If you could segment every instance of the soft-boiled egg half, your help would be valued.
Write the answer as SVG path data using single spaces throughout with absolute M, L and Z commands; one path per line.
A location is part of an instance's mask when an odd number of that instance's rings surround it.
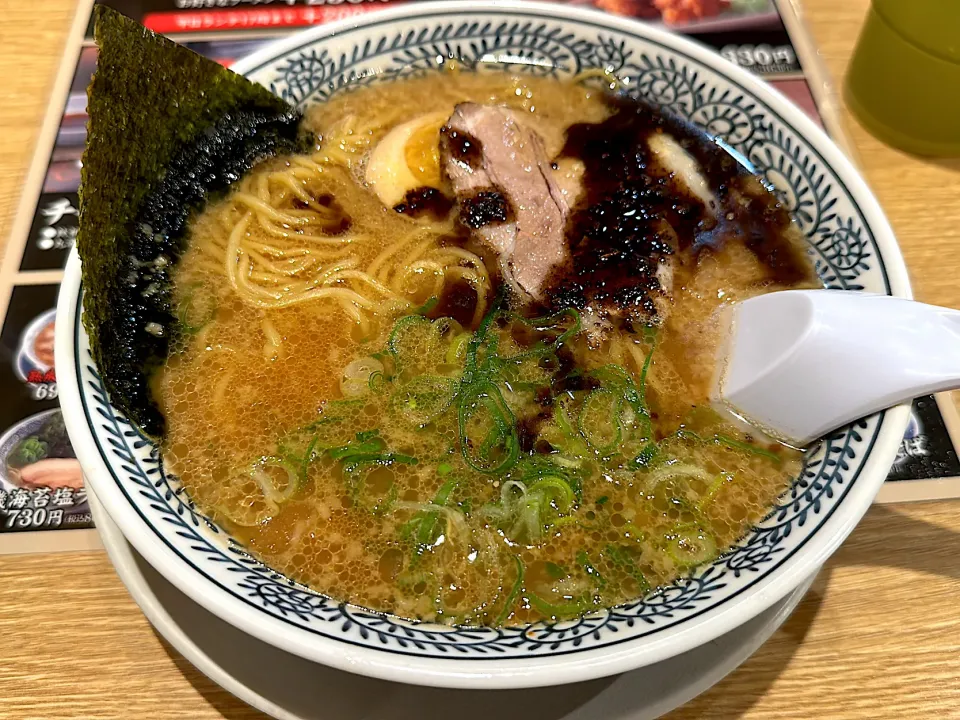
M 440 130 L 450 115 L 449 111 L 422 115 L 391 129 L 373 149 L 366 167 L 365 180 L 385 205 L 392 208 L 402 203 L 409 192 L 421 188 L 440 188 L 441 182 L 439 140 Z

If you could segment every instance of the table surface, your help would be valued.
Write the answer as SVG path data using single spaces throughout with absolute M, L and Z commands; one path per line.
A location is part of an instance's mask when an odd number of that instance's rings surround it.
M 874 507 L 827 565 L 793 615 L 751 659 L 707 693 L 668 716 L 672 720 L 744 718 L 918 719 L 960 717 L 960 501 Z M 197 720 L 222 717 L 237 720 L 266 717 L 213 684 L 154 633 L 118 579 L 103 552 L 0 556 L 0 719 L 185 717 Z M 919 300 L 960 308 L 959 262 L 949 247 L 960 247 L 960 161 L 919 160 L 884 146 L 842 113 L 858 161 L 896 230 Z M 16 0 L 0 0 L 0 69 L 0 206 L 0 244 L 5 243 L 75 6 L 75 0 L 45 0 L 41 7 Z M 870 0 L 803 0 L 802 9 L 831 78 L 842 78 Z

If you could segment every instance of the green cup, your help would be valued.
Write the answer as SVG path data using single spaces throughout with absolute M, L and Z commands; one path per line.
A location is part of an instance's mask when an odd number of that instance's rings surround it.
M 891 145 L 919 155 L 946 157 L 960 156 L 960 0 L 873 0 L 847 73 L 845 91 L 847 105 L 871 133 Z

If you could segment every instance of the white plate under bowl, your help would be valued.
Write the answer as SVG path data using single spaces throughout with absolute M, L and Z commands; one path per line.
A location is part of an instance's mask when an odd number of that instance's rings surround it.
M 79 260 L 74 252 L 65 271 L 58 308 L 56 352 L 61 401 L 68 430 L 87 479 L 126 538 L 167 579 L 213 614 L 267 643 L 315 662 L 383 679 L 427 685 L 491 689 L 542 686 L 582 681 L 648 666 L 703 645 L 748 622 L 793 592 L 829 557 L 865 513 L 888 473 L 910 415 L 908 406 L 868 417 L 822 440 L 807 453 L 803 471 L 765 519 L 734 548 L 693 575 L 647 598 L 566 623 L 492 629 L 447 628 L 406 622 L 323 597 L 254 561 L 194 507 L 173 478 L 165 475 L 156 446 L 137 431 L 108 401 L 79 319 L 82 300 Z M 620 17 L 554 4 L 511 2 L 424 2 L 310 29 L 268 46 L 233 67 L 303 108 L 323 101 L 353 84 L 388 81 L 431 71 L 443 57 L 459 57 L 461 72 L 502 70 L 569 77 L 589 69 L 603 68 L 621 77 L 625 90 L 657 103 L 724 139 L 774 184 L 805 237 L 821 278 L 828 287 L 910 297 L 906 270 L 894 236 L 874 197 L 852 165 L 805 113 L 757 78 L 692 41 Z
M 503 691 L 452 690 L 420 687 L 367 678 L 321 666 L 268 645 L 222 621 L 189 598 L 166 580 L 129 544 L 91 491 L 88 495 L 97 530 L 118 575 L 155 629 L 179 652 L 210 679 L 245 702 L 279 720 L 448 720 L 453 707 L 459 720 L 654 720 L 709 689 L 753 654 L 789 616 L 812 584 L 816 574 L 780 601 L 744 625 L 695 650 L 625 675 L 550 688 Z

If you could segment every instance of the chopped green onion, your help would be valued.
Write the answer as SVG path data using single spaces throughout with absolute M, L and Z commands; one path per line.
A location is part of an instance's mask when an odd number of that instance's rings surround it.
M 569 512 L 576 499 L 574 492 L 568 483 L 559 477 L 551 477 L 547 476 L 540 479 L 529 488 L 528 494 L 533 495 L 542 493 L 547 497 L 552 494 L 555 499 L 558 509 L 563 513 Z
M 568 414 L 567 407 L 572 399 L 568 396 L 562 396 L 555 402 L 555 415 L 558 425 L 562 432 L 571 437 L 575 437 L 577 432 L 573 427 Z
M 468 333 L 462 333 L 455 336 L 448 347 L 445 356 L 445 362 L 449 365 L 457 365 L 459 361 L 465 358 L 468 345 L 472 336 Z
M 744 442 L 733 439 L 721 434 L 717 434 L 714 439 L 718 443 L 753 454 L 771 459 L 779 465 L 782 461 L 781 457 L 772 451 Z
M 606 585 L 606 581 L 596 567 L 590 563 L 589 558 L 586 552 L 582 550 L 577 553 L 576 558 L 578 563 L 588 575 L 598 582 L 598 590 L 602 590 Z
M 438 491 L 433 500 L 433 504 L 443 506 L 441 505 L 446 505 L 449 498 L 458 483 L 456 479 L 450 479 L 444 483 Z
M 408 590 L 414 590 L 418 585 L 422 583 L 428 587 L 437 583 L 436 575 L 432 572 L 424 570 L 418 570 L 414 567 L 409 567 L 397 575 L 396 579 L 397 585 L 401 588 Z
M 439 300 L 436 296 L 432 296 L 426 300 L 424 304 L 414 309 L 412 313 L 419 315 L 426 315 L 434 309 L 439 304 Z
M 259 486 L 263 494 L 265 502 L 276 511 L 277 507 L 291 498 L 300 486 L 296 469 L 282 458 L 267 456 L 259 459 L 249 470 L 249 474 Z M 279 468 L 285 475 L 282 486 L 278 487 L 274 476 L 267 472 L 267 468 Z
M 635 458 L 629 463 L 628 468 L 633 469 L 646 468 L 650 466 L 660 452 L 659 448 L 656 443 L 651 442 L 644 446 Z
M 620 419 L 621 399 L 609 390 L 592 390 L 584 401 L 578 421 L 578 428 L 581 434 L 593 449 L 602 454 L 609 454 L 616 450 L 622 440 L 623 430 L 622 424 Z
M 629 536 L 634 539 L 641 542 L 646 539 L 647 535 L 644 531 L 634 524 L 628 522 L 618 528 L 625 533 L 629 533 Z
M 594 605 L 588 600 L 584 600 L 560 603 L 550 603 L 533 592 L 528 590 L 526 594 L 530 603 L 541 615 L 558 619 L 567 618 L 581 614 Z
M 630 375 L 626 369 L 616 364 L 608 364 L 590 371 L 589 376 L 600 382 L 602 386 L 612 389 L 620 389 L 633 385 L 633 381 Z
M 479 324 L 478 328 L 468 343 L 466 353 L 463 380 L 467 384 L 474 380 L 474 374 L 478 371 L 481 360 L 478 356 L 481 348 L 487 341 L 487 335 L 495 317 L 505 301 L 505 293 L 501 292 Z
M 645 576 L 636 565 L 627 550 L 611 545 L 607 545 L 604 552 L 616 564 L 626 571 L 637 582 L 640 589 L 643 594 L 648 593 L 652 588 Z
M 314 454 L 319 439 L 319 435 L 314 435 L 310 443 L 308 444 L 307 449 L 301 461 L 299 469 L 299 480 L 302 485 L 306 483 L 309 466 L 313 461 L 315 459 Z
M 382 375 L 384 368 L 383 364 L 380 360 L 367 356 L 352 361 L 344 368 L 340 381 L 340 388 L 343 395 L 350 398 L 362 397 L 372 390 L 371 379 L 376 373 Z
M 352 455 L 345 458 L 342 465 L 344 474 L 349 476 L 355 474 L 361 469 L 372 466 L 388 467 L 394 464 L 418 465 L 418 461 L 415 457 L 398 453 L 381 453 L 379 454 L 362 454 Z
M 697 508 L 700 512 L 707 507 L 715 498 L 724 484 L 733 481 L 734 477 L 731 473 L 723 472 L 717 474 L 697 504 Z
M 561 579 L 567 576 L 566 570 L 561 566 L 548 560 L 545 564 L 545 568 L 549 576 L 553 579 Z
M 530 544 L 538 543 L 542 537 L 544 524 L 541 518 L 541 513 L 543 509 L 540 496 L 523 495 L 518 504 L 520 511 L 515 522 L 507 534 L 517 542 L 525 540 Z
M 387 349 L 396 367 L 396 374 L 415 372 L 423 369 L 421 363 L 432 358 L 439 342 L 439 329 L 434 322 L 421 315 L 409 315 L 401 318 L 396 322 L 387 343 Z
M 468 465 L 479 472 L 490 474 L 501 474 L 514 465 L 519 457 L 519 440 L 514 416 L 494 383 L 481 381 L 473 384 L 461 393 L 458 415 L 458 423 L 462 457 Z M 478 419 L 489 426 L 482 439 L 472 438 L 467 435 L 473 420 Z
M 388 350 L 395 357 L 405 356 L 410 349 L 408 345 L 412 338 L 416 338 L 419 333 L 424 331 L 432 325 L 431 321 L 423 316 L 414 314 L 402 317 L 396 322 L 388 340 Z
M 555 478 L 565 483 L 573 493 L 576 501 L 580 501 L 582 489 L 583 472 L 579 462 L 570 461 L 558 455 L 535 455 L 524 457 L 513 476 L 529 487 L 531 487 L 543 478 Z
M 665 549 L 670 556 L 682 567 L 691 567 L 711 560 L 716 556 L 717 548 L 716 542 L 711 535 L 695 525 L 681 525 L 673 529 L 668 537 Z
M 417 530 L 415 541 L 418 547 L 417 556 L 421 554 L 424 547 L 432 544 L 436 539 L 436 529 L 439 518 L 439 511 L 424 511 L 408 522 L 411 527 L 416 526 Z M 455 478 L 446 482 L 438 491 L 433 500 L 432 504 L 442 506 L 446 504 L 457 484 Z
M 494 623 L 495 626 L 499 626 L 508 618 L 513 607 L 521 591 L 524 579 L 524 567 L 521 559 L 514 554 L 513 558 L 516 564 L 516 577 L 512 588 L 505 601 L 504 607 L 501 611 Z
M 183 333 L 187 335 L 194 335 L 215 319 L 217 309 L 214 303 L 215 294 L 204 293 L 208 305 L 212 305 L 202 310 L 197 310 L 195 293 L 200 284 L 192 284 L 177 304 L 177 316 Z
M 619 395 L 621 402 L 616 411 L 618 421 L 623 410 L 624 400 L 635 415 L 635 419 L 641 422 L 645 436 L 649 438 L 652 434 L 652 426 L 647 408 L 641 392 L 639 391 L 630 374 L 625 368 L 614 364 L 608 364 L 590 372 L 590 377 L 600 382 L 603 390 Z
M 779 464 L 783 461 L 775 452 L 741 441 L 737 440 L 721 434 L 716 434 L 711 438 L 705 438 L 690 430 L 682 429 L 676 432 L 677 437 L 686 438 L 690 438 L 702 443 L 711 443 L 724 445 L 733 449 L 737 449 L 748 453 L 767 458 Z
M 340 460 L 355 455 L 369 454 L 378 453 L 385 449 L 385 443 L 379 436 L 379 430 L 357 432 L 355 441 L 350 441 L 346 445 L 339 447 L 327 449 L 324 453 L 333 460 Z
M 451 404 L 456 394 L 457 386 L 453 379 L 439 376 L 419 375 L 410 380 L 395 391 L 391 400 L 391 406 L 394 412 L 410 424 L 422 427 L 430 423 L 444 413 Z

